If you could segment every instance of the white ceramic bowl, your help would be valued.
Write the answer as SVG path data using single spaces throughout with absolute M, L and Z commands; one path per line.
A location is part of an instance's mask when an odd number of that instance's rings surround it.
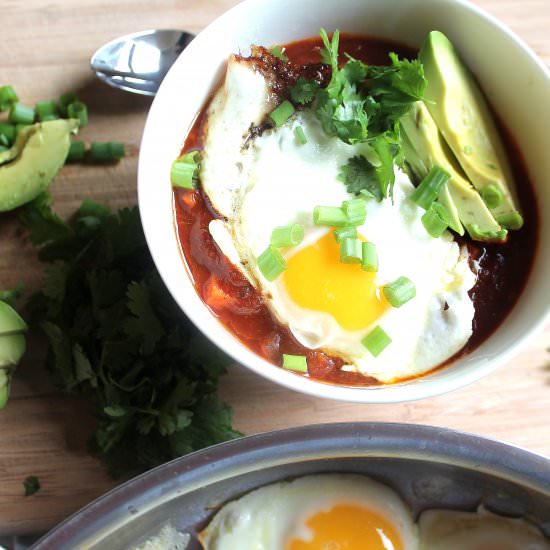
M 321 397 L 368 403 L 386 403 L 419 399 L 449 391 L 475 381 L 511 358 L 547 320 L 550 300 L 550 216 L 541 216 L 541 233 L 533 271 L 517 305 L 497 331 L 476 350 L 447 368 L 408 383 L 370 388 L 356 388 L 333 386 L 295 375 L 272 365 L 246 348 L 216 320 L 196 293 L 181 256 L 172 213 L 173 201 L 169 175 L 171 163 L 178 155 L 186 135 L 196 115 L 223 75 L 225 61 L 231 52 L 247 51 L 251 44 L 279 44 L 318 34 L 321 27 L 394 39 L 417 47 L 430 30 L 437 29 L 446 33 L 456 46 L 520 145 L 536 190 L 539 213 L 550 213 L 550 161 L 548 124 L 550 120 L 550 73 L 529 48 L 495 19 L 465 1 L 453 0 L 247 0 L 226 13 L 206 28 L 179 57 L 164 80 L 150 110 L 141 145 L 138 180 L 140 210 L 147 240 L 155 262 L 169 290 L 187 316 L 218 346 L 240 363 L 266 378 L 295 390 Z

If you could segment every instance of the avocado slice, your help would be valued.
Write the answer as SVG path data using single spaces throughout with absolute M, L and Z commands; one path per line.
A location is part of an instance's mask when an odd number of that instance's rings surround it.
M 8 304 L 0 300 L 0 336 L 18 334 L 27 331 L 27 326 L 25 322 L 13 308 Z
M 428 83 L 425 95 L 425 103 L 447 143 L 467 176 L 480 193 L 487 185 L 495 185 L 502 191 L 503 201 L 491 211 L 496 221 L 505 227 L 518 230 L 524 222 L 515 204 L 512 173 L 497 129 L 486 101 L 473 76 L 462 62 L 452 44 L 444 34 L 438 31 L 431 31 L 423 44 L 419 54 Z
M 425 105 L 421 102 L 415 102 L 407 114 L 400 119 L 402 134 L 403 148 L 406 160 L 416 178 L 423 179 L 433 165 L 438 165 L 450 174 L 451 178 L 438 199 L 449 211 L 452 221 L 451 228 L 461 235 L 464 234 L 463 223 L 473 239 L 492 241 L 505 239 L 505 233 L 497 233 L 502 229 L 479 194 L 462 175 L 453 155 L 440 133 L 436 124 Z
M 70 133 L 76 133 L 78 126 L 78 119 L 59 119 L 35 124 L 29 128 L 35 127 L 35 131 L 30 134 L 21 151 L 14 159 L 0 166 L 0 212 L 14 209 L 28 202 L 47 189 L 52 180 L 64 164 L 70 147 Z
M 8 334 L 6 335 L 0 335 L 0 368 L 9 367 L 14 367 L 17 365 L 24 354 L 26 349 L 26 345 L 25 336 L 22 334 Z
M 32 134 L 36 132 L 38 125 L 30 125 L 20 130 L 17 135 L 15 142 L 10 149 L 0 152 L 0 165 L 1 165 L 10 161 L 17 157 L 21 152 L 29 138 Z

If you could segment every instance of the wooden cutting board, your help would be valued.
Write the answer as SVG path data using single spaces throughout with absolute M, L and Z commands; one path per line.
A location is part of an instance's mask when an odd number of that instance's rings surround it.
M 128 157 L 114 167 L 64 167 L 52 188 L 55 209 L 64 216 L 72 212 L 85 196 L 118 207 L 136 203 L 136 178 L 138 147 L 150 100 L 110 89 L 94 77 L 88 67 L 88 60 L 98 46 L 117 36 L 147 28 L 184 28 L 196 33 L 237 1 L 233 0 L 121 0 L 115 3 L 107 0 L 2 0 L 0 7 L 2 30 L 0 45 L 0 84 L 13 84 L 25 103 L 31 104 L 75 89 L 89 107 L 92 123 L 80 133 L 84 140 L 118 140 L 127 143 Z M 444 396 L 413 403 L 388 406 L 357 405 L 314 399 L 275 386 L 237 366 L 221 381 L 221 393 L 235 408 L 236 427 L 247 434 L 309 423 L 360 420 L 420 423 L 451 427 L 500 439 L 550 455 L 550 431 L 548 427 L 548 405 L 550 401 L 550 356 L 545 349 L 550 345 L 550 326 L 526 350 L 498 372 L 466 388 Z M 56 393 L 42 370 L 41 343 L 31 342 L 30 350 L 17 374 L 10 403 L 0 416 L 0 534 L 28 533 L 46 530 L 114 485 L 95 460 L 85 450 L 92 423 L 84 402 Z M 490 12 L 517 33 L 550 66 L 550 0 L 474 0 L 476 4 Z M 14 215 L 1 215 L 0 220 L 0 286 L 9 287 L 22 279 L 31 291 L 40 280 L 40 268 L 31 245 L 23 241 Z M 33 497 L 24 497 L 22 481 L 29 475 L 38 475 L 43 489 Z

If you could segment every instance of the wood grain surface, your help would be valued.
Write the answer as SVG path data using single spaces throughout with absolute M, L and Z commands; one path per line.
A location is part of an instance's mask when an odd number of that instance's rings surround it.
M 55 208 L 62 216 L 71 213 L 85 196 L 116 206 L 135 204 L 138 147 L 150 99 L 114 91 L 94 78 L 88 67 L 88 59 L 99 45 L 120 35 L 147 28 L 183 28 L 197 32 L 237 1 L 233 0 L 79 0 L 0 0 L 2 35 L 0 42 L 0 84 L 12 83 L 25 103 L 31 104 L 75 89 L 88 105 L 92 123 L 81 132 L 83 140 L 124 140 L 130 155 L 114 167 L 67 166 L 51 186 Z M 278 387 L 236 366 L 221 382 L 222 395 L 235 407 L 236 427 L 247 434 L 310 423 L 357 420 L 408 422 L 446 426 L 493 437 L 550 455 L 550 437 L 548 407 L 550 402 L 549 327 L 521 354 L 496 373 L 475 384 L 451 394 L 414 403 L 386 406 L 357 405 L 314 399 Z M 42 369 L 41 343 L 31 341 L 30 350 L 18 371 L 9 405 L 0 415 L 0 534 L 44 531 L 113 486 L 99 463 L 85 452 L 92 422 L 84 402 L 56 393 Z M 550 66 L 550 0 L 474 0 L 478 4 L 514 30 Z M 31 244 L 25 243 L 13 215 L 0 216 L 0 287 L 9 287 L 22 279 L 30 291 L 37 286 L 41 272 Z M 43 489 L 33 497 L 23 497 L 23 481 L 27 475 L 38 475 Z

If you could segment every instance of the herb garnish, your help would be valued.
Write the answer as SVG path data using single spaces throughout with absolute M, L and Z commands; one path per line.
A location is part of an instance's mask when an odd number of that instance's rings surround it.
M 114 214 L 105 206 L 86 200 L 68 224 L 50 210 L 49 196 L 42 195 L 24 208 L 20 218 L 28 229 L 31 240 L 39 247 L 39 258 L 47 264 L 42 290 L 30 298 L 28 305 L 31 321 L 42 329 L 49 342 L 47 365 L 57 385 L 64 391 L 89 396 L 98 425 L 90 447 L 102 459 L 113 477 L 131 476 L 191 451 L 238 436 L 231 426 L 231 411 L 215 394 L 218 377 L 225 372 L 228 359 L 203 337 L 181 312 L 162 283 L 146 245 L 137 208 L 124 209 Z

